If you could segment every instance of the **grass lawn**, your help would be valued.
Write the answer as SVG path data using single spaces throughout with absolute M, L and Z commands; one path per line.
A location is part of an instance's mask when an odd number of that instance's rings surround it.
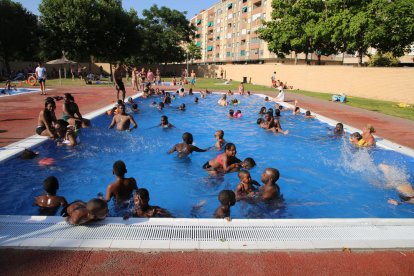
M 408 107 L 403 108 L 399 107 L 397 102 L 386 101 L 378 100 L 363 98 L 359 97 L 347 96 L 347 105 L 364 109 L 374 111 L 393 116 L 411 120 L 414 120 L 414 106 Z M 331 101 L 332 94 L 326 93 L 311 92 L 307 91 L 299 90 L 289 90 L 290 93 L 295 93 L 327 101 Z

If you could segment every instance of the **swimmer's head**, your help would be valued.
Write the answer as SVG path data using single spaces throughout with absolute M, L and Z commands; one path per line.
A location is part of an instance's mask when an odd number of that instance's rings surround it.
M 311 116 L 311 110 L 310 112 L 309 110 L 305 112 L 305 116 Z
M 168 117 L 164 115 L 162 116 L 161 117 L 161 125 L 166 125 L 170 122 L 168 122 Z
M 183 141 L 187 144 L 192 144 L 193 142 L 193 137 L 191 133 L 185 132 L 182 136 Z
M 219 193 L 218 198 L 219 202 L 224 206 L 232 206 L 235 204 L 236 200 L 235 193 L 231 190 L 223 190 Z
M 163 102 L 159 102 L 158 105 L 159 108 L 162 109 L 163 109 L 165 105 L 164 104 Z
M 235 156 L 237 152 L 235 144 L 231 143 L 227 143 L 225 146 L 225 152 L 231 156 Z
M 128 97 L 128 101 L 129 103 L 133 103 L 134 102 L 132 98 L 133 97 Z
M 157 105 L 157 104 L 154 100 L 152 103 L 153 106 Z
M 230 109 L 229 112 L 229 116 L 233 117 L 234 113 L 234 110 Z
M 184 93 L 183 92 L 185 91 L 183 87 L 180 89 L 180 92 Z
M 344 127 L 342 123 L 337 123 L 335 127 L 334 132 L 336 134 L 342 134 L 344 131 Z
M 117 105 L 117 114 L 124 114 L 125 112 L 125 106 L 122 102 L 121 100 L 121 103 Z
M 56 192 L 59 188 L 59 184 L 58 179 L 54 176 L 48 176 L 43 182 L 43 187 L 46 192 L 51 195 L 56 195 Z
M 268 113 L 273 116 L 273 112 L 274 112 L 273 108 L 268 108 L 267 113 Z
M 123 177 L 127 171 L 125 163 L 121 160 L 117 160 L 113 165 L 113 174 L 117 175 L 115 176 Z
M 358 132 L 355 132 L 350 135 L 350 139 L 354 139 L 358 140 L 358 141 L 362 139 L 362 135 Z
M 258 126 L 259 125 L 263 122 L 263 118 L 258 118 L 257 121 Z
M 255 165 L 256 167 L 256 164 L 253 158 L 248 157 L 248 158 L 245 159 L 242 163 L 242 167 L 246 169 L 249 169 L 254 167 Z
M 106 201 L 102 199 L 95 198 L 93 199 L 92 199 L 87 203 L 86 208 L 88 212 L 88 216 L 90 219 L 97 220 L 104 220 L 108 213 L 108 206 Z
M 117 105 L 123 104 L 125 103 L 121 100 L 118 100 L 117 103 Z
M 259 112 L 259 114 L 265 114 L 266 112 L 266 107 L 263 106 L 263 108 L 262 106 Z
M 246 170 L 242 170 L 244 169 L 240 170 L 238 173 L 238 177 L 240 181 L 241 179 L 241 181 L 249 177 L 250 179 L 250 173 Z
M 271 181 L 273 183 L 274 183 L 279 179 L 280 175 L 279 171 L 277 169 L 273 168 L 266 168 L 263 173 L 261 177 L 262 181 L 262 182 L 266 183 L 269 181 Z
M 36 157 L 37 155 L 38 157 L 38 153 L 35 152 L 27 149 L 25 149 L 20 156 L 21 159 L 26 159 L 24 160 L 31 159 L 32 159 Z
M 196 102 L 194 103 L 198 103 L 199 100 L 197 96 L 194 101 Z
M 132 110 L 135 111 L 138 109 L 138 105 L 135 103 L 133 104 L 132 105 Z
M 190 95 L 193 94 L 193 89 L 191 88 L 190 87 L 189 92 Z
M 375 133 L 376 131 L 374 127 L 370 124 L 367 124 L 365 127 L 366 130 L 370 133 Z
M 224 135 L 224 131 L 223 130 L 219 130 L 215 132 L 215 137 L 221 139 L 223 139 Z
M 300 107 L 295 107 L 294 112 L 296 113 L 300 112 Z
M 265 99 L 265 101 L 269 101 L 269 97 L 266 96 Z
M 150 199 L 148 190 L 144 188 L 140 188 L 135 191 L 134 199 L 134 203 L 136 207 L 140 207 L 147 206 Z
M 179 108 L 181 110 L 185 110 L 186 107 L 184 103 L 180 105 Z
M 281 113 L 280 109 L 276 109 L 275 111 L 275 115 L 278 117 L 282 116 L 281 115 Z

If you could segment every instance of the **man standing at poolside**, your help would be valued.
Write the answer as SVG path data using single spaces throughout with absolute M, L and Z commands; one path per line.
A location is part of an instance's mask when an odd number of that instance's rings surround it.
M 38 66 L 35 70 L 36 77 L 38 82 L 39 82 L 41 90 L 41 95 L 46 95 L 45 89 L 46 73 L 46 69 L 43 65 L 41 61 L 40 63 L 39 61 Z
M 124 102 L 125 100 L 126 92 L 124 84 L 122 80 L 123 74 L 124 76 L 124 71 L 123 67 L 119 64 L 117 64 L 113 73 L 113 78 L 115 82 L 115 86 L 117 91 L 117 100 L 119 100 L 119 92 L 122 91 L 122 101 Z

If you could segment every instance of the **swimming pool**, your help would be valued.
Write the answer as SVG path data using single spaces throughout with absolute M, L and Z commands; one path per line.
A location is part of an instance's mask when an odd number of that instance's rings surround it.
M 14 88 L 9 90 L 5 89 L 1 88 L 3 89 L 0 89 L 0 97 L 5 96 L 9 96 L 23 94 L 31 93 L 40 92 L 40 89 L 36 88 L 18 88 L 14 89 Z
M 207 161 L 216 156 L 218 152 L 195 153 L 188 158 L 180 159 L 173 155 L 167 155 L 166 151 L 176 143 L 181 142 L 182 133 L 188 131 L 193 134 L 195 143 L 199 148 L 205 148 L 214 144 L 214 131 L 222 128 L 225 132 L 225 139 L 236 144 L 239 158 L 253 157 L 258 165 L 251 170 L 252 178 L 260 181 L 260 175 L 267 166 L 280 169 L 281 178 L 278 182 L 285 200 L 285 207 L 277 209 L 261 204 L 238 203 L 232 209 L 232 218 L 310 218 L 413 217 L 413 205 L 392 206 L 387 203 L 387 198 L 396 198 L 394 190 L 385 188 L 382 176 L 376 166 L 383 162 L 400 167 L 401 175 L 411 181 L 414 169 L 413 159 L 395 152 L 377 148 L 369 151 L 354 149 L 348 145 L 347 138 L 340 139 L 330 136 L 331 131 L 328 125 L 312 119 L 308 120 L 282 112 L 281 123 L 284 129 L 290 129 L 287 136 L 271 134 L 256 126 L 257 113 L 262 105 L 271 107 L 271 103 L 264 103 L 263 98 L 254 96 L 248 97 L 235 96 L 242 102 L 233 109 L 241 109 L 244 115 L 239 119 L 227 119 L 227 113 L 230 107 L 217 107 L 218 95 L 211 95 L 197 105 L 193 103 L 194 95 L 176 99 L 170 108 L 159 111 L 150 105 L 154 98 L 138 100 L 140 112 L 134 115 L 139 129 L 128 134 L 106 129 L 112 118 L 102 115 L 93 120 L 94 128 L 83 130 L 81 145 L 73 149 L 57 147 L 51 140 L 37 147 L 43 157 L 52 157 L 56 159 L 55 165 L 48 167 L 40 167 L 35 160 L 20 160 L 16 158 L 0 164 L 0 177 L 2 184 L 0 188 L 0 214 L 35 215 L 38 210 L 30 204 L 35 196 L 42 193 L 41 182 L 49 175 L 56 175 L 60 181 L 59 193 L 71 201 L 78 199 L 88 200 L 99 192 L 105 192 L 106 186 L 113 181 L 112 162 L 121 159 L 125 161 L 128 171 L 127 177 L 136 177 L 139 186 L 150 190 L 151 204 L 165 207 L 177 217 L 211 217 L 218 205 L 217 194 L 223 189 L 234 189 L 239 182 L 236 173 L 230 173 L 221 178 L 208 176 L 201 167 Z M 176 128 L 170 129 L 153 128 L 159 123 L 160 115 L 167 115 Z M 188 106 L 184 113 L 176 109 L 181 102 Z M 200 208 L 192 208 L 201 201 L 207 202 Z M 111 215 L 123 215 L 112 207 Z

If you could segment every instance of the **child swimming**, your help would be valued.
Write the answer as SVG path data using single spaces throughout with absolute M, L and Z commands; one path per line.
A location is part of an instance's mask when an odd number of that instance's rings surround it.
M 238 163 L 230 164 L 231 157 L 232 158 L 234 158 L 237 152 L 236 150 L 236 146 L 232 143 L 227 143 L 225 147 L 225 152 L 221 154 L 220 154 L 215 158 L 207 162 L 203 165 L 203 169 L 205 169 L 209 171 L 221 172 L 225 173 L 229 172 L 234 169 L 236 169 L 240 167 L 240 163 Z
M 125 175 L 127 172 L 126 166 L 124 162 L 120 160 L 113 163 L 113 169 L 112 173 L 116 176 L 115 182 L 109 184 L 107 188 L 105 200 L 109 202 L 113 196 L 118 204 L 119 204 L 129 200 L 132 196 L 132 191 L 138 189 L 135 178 L 125 178 Z
M 237 186 L 235 191 L 236 199 L 236 200 L 240 200 L 245 198 L 247 197 L 251 197 L 255 195 L 257 191 L 257 188 L 253 186 L 260 186 L 260 184 L 256 181 L 251 179 L 250 173 L 246 170 L 240 170 L 238 174 L 238 175 L 240 182 Z
M 149 203 L 150 199 L 148 190 L 144 188 L 140 188 L 135 191 L 134 200 L 134 204 L 135 204 L 133 212 L 133 216 L 136 217 L 145 217 L 143 218 L 158 217 L 170 218 L 173 216 L 167 210 L 158 206 L 153 206 L 149 205 Z
M 193 141 L 193 137 L 191 133 L 185 132 L 182 136 L 183 143 L 179 143 L 175 145 L 167 152 L 168 154 L 172 153 L 176 151 L 178 152 L 178 156 L 181 157 L 186 156 L 190 154 L 194 151 L 199 152 L 205 152 L 210 148 L 206 149 L 201 149 L 193 145 L 192 146 Z
M 39 213 L 42 215 L 48 215 L 53 216 L 56 212 L 59 207 L 68 205 L 65 198 L 61 196 L 57 196 L 56 193 L 59 188 L 59 184 L 58 179 L 54 176 L 48 176 L 43 182 L 43 188 L 46 193 L 45 195 L 41 195 L 35 198 L 34 205 L 39 206 Z
M 214 214 L 215 219 L 216 218 L 223 218 L 227 220 L 230 220 L 230 207 L 235 205 L 236 201 L 236 197 L 234 192 L 230 190 L 223 190 L 218 194 L 218 199 L 221 205 L 217 208 Z
M 216 140 L 215 146 L 217 150 L 221 150 L 226 143 L 226 141 L 224 139 L 224 132 L 223 130 L 219 130 L 215 132 L 214 136 Z
M 262 174 L 261 179 L 264 185 L 261 188 L 261 194 L 262 200 L 267 201 L 271 200 L 280 199 L 281 197 L 280 193 L 280 189 L 276 182 L 280 178 L 280 174 L 278 170 L 274 168 L 266 168 Z

